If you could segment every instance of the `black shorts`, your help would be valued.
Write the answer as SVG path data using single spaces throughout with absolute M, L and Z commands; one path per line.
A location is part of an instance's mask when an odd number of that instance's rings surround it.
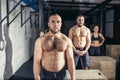
M 48 71 L 43 68 L 41 68 L 41 74 L 40 72 L 41 80 L 66 80 L 66 71 L 64 67 L 61 71 L 57 72 L 52 72 Z

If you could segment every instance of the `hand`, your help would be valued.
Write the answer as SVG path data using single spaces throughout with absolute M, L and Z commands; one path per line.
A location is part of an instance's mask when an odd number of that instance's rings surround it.
M 75 52 L 75 53 L 79 55 L 79 53 L 80 51 L 76 49 Z
M 101 42 L 99 45 L 100 46 L 102 46 Z
M 93 46 L 92 42 L 91 45 L 92 46 Z
M 41 80 L 39 75 L 37 76 L 35 76 L 35 80 Z
M 79 51 L 79 56 L 83 56 L 86 52 L 84 49 L 83 51 Z

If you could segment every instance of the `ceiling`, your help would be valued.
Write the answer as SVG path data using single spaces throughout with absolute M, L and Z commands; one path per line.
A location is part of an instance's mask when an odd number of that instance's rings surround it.
M 43 0 L 44 10 L 45 11 L 50 11 L 55 12 L 66 15 L 74 15 L 80 13 L 89 15 L 93 15 L 98 11 L 101 6 L 104 6 L 104 10 L 110 9 L 114 7 L 116 5 L 120 5 L 120 0 Z
M 99 8 L 103 6 L 104 8 L 104 10 L 108 10 L 112 8 L 117 5 L 119 5 L 120 7 L 120 0 L 22 0 L 23 2 L 27 4 L 27 5 L 31 7 L 37 12 L 40 10 L 39 5 L 39 1 L 41 2 L 43 9 L 44 13 L 48 13 L 55 12 L 60 14 L 65 15 L 65 17 L 73 16 L 78 14 L 81 13 L 87 16 L 95 15 L 95 14 L 101 9 Z

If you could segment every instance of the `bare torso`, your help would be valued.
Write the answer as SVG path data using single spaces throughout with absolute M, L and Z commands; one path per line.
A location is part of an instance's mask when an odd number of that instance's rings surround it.
M 100 41 L 98 40 L 95 40 L 91 41 L 91 43 L 93 47 L 97 47 L 100 46 Z M 96 34 L 91 34 L 96 38 L 100 37 L 99 36 L 99 33 L 94 33 Z
M 92 41 L 91 45 L 92 43 L 92 46 L 97 47 L 101 44 L 100 43 L 99 41 Z
M 46 69 L 47 71 L 56 72 L 57 72 L 64 68 L 66 63 L 65 56 L 65 51 L 67 47 L 67 41 L 66 37 L 62 35 L 58 37 L 53 36 L 45 35 L 43 40 L 43 44 L 42 49 L 43 47 L 42 63 L 42 67 Z
M 85 27 L 80 27 L 82 28 L 75 26 L 73 29 L 73 43 L 75 47 L 77 47 L 84 48 L 86 45 L 86 38 L 88 31 L 89 30 Z

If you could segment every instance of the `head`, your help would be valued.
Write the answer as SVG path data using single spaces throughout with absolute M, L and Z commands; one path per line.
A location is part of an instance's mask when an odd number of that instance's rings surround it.
M 94 25 L 93 30 L 95 32 L 99 32 L 99 26 L 98 25 Z
M 53 33 L 53 34 L 57 34 L 56 33 L 60 32 L 60 31 L 62 24 L 62 19 L 59 14 L 53 14 L 51 15 L 50 16 L 48 22 L 49 31 Z
M 80 25 L 80 27 L 84 25 L 84 21 L 85 21 L 84 15 L 80 14 L 81 15 L 78 15 L 76 20 L 78 25 L 79 27 Z

